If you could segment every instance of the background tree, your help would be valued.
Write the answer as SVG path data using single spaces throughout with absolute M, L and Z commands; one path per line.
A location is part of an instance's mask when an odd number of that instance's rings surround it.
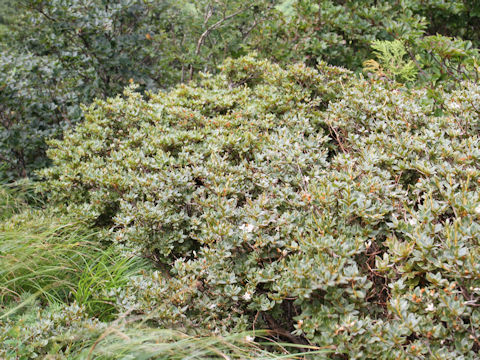
M 95 98 L 104 98 L 117 94 L 130 82 L 140 83 L 140 90 L 164 89 L 178 82 L 192 79 L 198 71 L 215 71 L 217 65 L 226 56 L 236 56 L 247 51 L 243 45 L 254 28 L 265 19 L 272 6 L 269 1 L 262 0 L 246 3 L 238 0 L 213 1 L 203 0 L 195 2 L 183 1 L 123 0 L 119 1 L 101 0 L 90 1 L 80 0 L 23 0 L 19 4 L 21 16 L 17 19 L 12 43 L 0 53 L 0 90 L 1 108 L 0 131 L 0 179 L 9 180 L 32 174 L 32 170 L 47 165 L 45 154 L 45 138 L 60 136 L 63 130 L 81 119 L 80 103 L 90 103 Z
M 2 0 L 0 3 L 0 43 L 5 42 L 8 35 L 10 29 L 10 25 L 14 22 L 15 15 L 16 13 L 13 0 Z
M 284 64 L 301 61 L 313 66 L 322 61 L 361 72 L 363 61 L 373 58 L 371 41 L 401 41 L 417 69 L 420 82 L 445 81 L 453 77 L 457 80 L 463 79 L 467 73 L 461 66 L 473 67 L 471 48 L 479 47 L 479 6 L 467 1 L 419 0 L 388 1 L 360 0 L 256 0 L 247 2 L 239 0 L 160 0 L 22 0 L 14 4 L 10 1 L 3 1 L 3 34 L 0 38 L 4 45 L 0 59 L 0 85 L 2 104 L 0 133 L 0 179 L 9 180 L 32 174 L 32 170 L 47 165 L 44 154 L 46 137 L 60 137 L 63 129 L 83 119 L 79 104 L 117 94 L 131 81 L 140 85 L 139 91 L 166 89 L 177 83 L 196 79 L 199 71 L 216 73 L 218 65 L 227 57 L 238 57 L 254 49 L 262 56 Z

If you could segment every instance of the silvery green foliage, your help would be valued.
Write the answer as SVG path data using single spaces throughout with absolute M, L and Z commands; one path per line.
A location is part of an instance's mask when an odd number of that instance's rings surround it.
M 24 0 L 20 1 L 3 0 L 0 10 L 0 102 L 3 106 L 0 110 L 0 180 L 12 181 L 20 177 L 31 176 L 34 170 L 48 165 L 45 156 L 45 140 L 51 137 L 60 137 L 63 129 L 83 119 L 78 105 L 117 94 L 131 79 L 140 85 L 140 90 L 165 89 L 194 77 L 199 70 L 215 72 L 218 66 L 227 56 L 238 57 L 252 49 L 285 65 L 300 60 L 314 66 L 321 60 L 358 71 L 364 61 L 372 58 L 371 41 L 399 39 L 410 48 L 404 60 L 406 65 L 417 56 L 421 57 L 418 81 L 435 83 L 472 77 L 469 72 L 475 64 L 471 55 L 479 45 L 478 5 L 468 1 L 422 0 L 354 0 L 343 1 L 321 0 L 196 0 Z M 408 66 L 397 79 L 413 79 L 414 67 Z M 465 41 L 435 35 L 439 33 L 448 36 L 461 36 Z
M 371 359 L 476 358 L 479 347 L 480 246 L 479 140 L 477 133 L 479 86 L 467 83 L 444 97 L 441 112 L 426 90 L 409 90 L 389 82 L 357 79 L 349 71 L 321 64 L 317 70 L 295 64 L 284 69 L 268 62 L 248 57 L 224 62 L 219 76 L 205 75 L 201 81 L 143 98 L 129 87 L 124 96 L 97 102 L 86 109 L 86 122 L 66 134 L 64 140 L 52 142 L 49 154 L 55 166 L 42 172 L 55 200 L 86 220 L 107 227 L 116 241 L 137 244 L 164 266 L 166 271 L 138 278 L 124 289 L 118 290 L 118 307 L 138 312 L 155 310 L 159 323 L 198 327 L 220 332 L 248 327 L 271 328 L 278 336 L 288 331 L 303 341 L 335 350 L 331 358 Z
M 90 318 L 83 307 L 75 303 L 67 305 L 57 305 L 44 308 L 34 304 L 21 314 L 0 321 L 0 356 L 5 359 L 20 359 L 49 358 L 60 359 L 71 358 L 73 351 L 77 348 L 93 342 L 95 338 L 101 335 L 107 329 L 107 324 L 101 322 L 94 318 Z

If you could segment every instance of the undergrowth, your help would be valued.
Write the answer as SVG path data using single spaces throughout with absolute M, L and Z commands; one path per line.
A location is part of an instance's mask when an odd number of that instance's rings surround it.
M 219 336 L 193 336 L 178 330 L 161 328 L 151 321 L 149 314 L 126 311 L 119 313 L 115 295 L 134 278 L 138 278 L 152 270 L 151 262 L 130 250 L 120 249 L 102 241 L 100 233 L 78 220 L 54 215 L 49 211 L 30 204 L 39 204 L 30 187 L 0 187 L 0 293 L 0 359 L 30 359 L 35 358 L 58 359 L 266 359 L 302 358 L 301 351 L 314 350 L 313 354 L 326 352 L 321 349 L 297 349 L 297 355 L 291 355 L 287 348 L 295 351 L 295 345 L 273 343 L 268 340 L 266 332 L 243 332 Z M 275 349 L 275 353 L 267 351 L 267 346 L 270 350 Z

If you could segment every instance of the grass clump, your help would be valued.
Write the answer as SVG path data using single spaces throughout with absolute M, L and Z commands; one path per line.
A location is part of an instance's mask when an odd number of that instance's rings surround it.
M 27 181 L 20 181 L 11 185 L 6 184 L 0 185 L 0 221 L 5 220 L 29 207 L 33 205 L 39 205 L 43 202 L 39 197 L 34 195 L 34 190 L 32 185 Z
M 84 306 L 92 316 L 102 318 L 113 310 L 107 294 L 110 289 L 118 288 L 125 284 L 130 277 L 138 273 L 140 269 L 147 268 L 146 261 L 138 257 L 123 257 L 120 252 L 100 243 L 96 232 L 89 229 L 83 224 L 63 218 L 58 218 L 40 210 L 30 210 L 5 222 L 0 225 L 0 255 L 2 259 L 0 267 L 0 296 L 2 303 L 19 300 L 27 293 L 31 294 L 33 299 L 40 300 L 46 303 L 67 303 L 73 300 Z

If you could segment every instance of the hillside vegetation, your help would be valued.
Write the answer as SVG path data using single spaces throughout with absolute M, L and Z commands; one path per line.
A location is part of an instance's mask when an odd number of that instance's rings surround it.
M 406 46 L 405 57 L 415 63 L 419 82 L 440 82 L 453 78 L 472 78 L 464 71 L 466 66 L 472 66 L 480 40 L 480 7 L 467 0 L 389 0 L 385 1 L 365 0 L 346 1 L 332 0 L 204 0 L 194 1 L 180 0 L 23 0 L 19 1 L 2 0 L 0 6 L 0 180 L 12 181 L 20 177 L 33 176 L 35 170 L 48 165 L 45 139 L 61 137 L 63 130 L 70 128 L 83 119 L 80 104 L 89 104 L 96 98 L 106 99 L 119 93 L 132 81 L 140 85 L 140 91 L 165 89 L 196 78 L 199 71 L 214 73 L 227 57 L 238 57 L 254 51 L 283 65 L 301 62 L 313 67 L 323 61 L 358 72 L 363 68 L 363 62 L 374 57 L 371 41 L 399 41 Z
M 476 296 L 479 284 L 478 245 L 480 212 L 477 125 L 478 111 L 471 105 L 480 94 L 478 85 L 464 83 L 462 89 L 443 94 L 441 107 L 423 89 L 409 90 L 391 82 L 356 79 L 348 71 L 324 65 L 317 70 L 299 64 L 283 69 L 266 61 L 246 57 L 224 63 L 221 74 L 187 85 L 180 85 L 169 93 L 152 94 L 146 99 L 129 89 L 124 96 L 97 102 L 85 111 L 86 120 L 61 141 L 52 143 L 49 153 L 55 165 L 44 172 L 54 200 L 67 205 L 66 210 L 107 228 L 113 242 L 135 246 L 169 267 L 171 277 L 154 275 L 145 286 L 133 283 L 130 291 L 139 293 L 142 303 L 128 302 L 130 294 L 121 294 L 117 301 L 126 303 L 123 311 L 155 309 L 158 323 L 197 326 L 216 332 L 250 329 L 253 325 L 295 335 L 300 342 L 334 349 L 350 358 L 392 359 L 431 353 L 474 357 L 478 349 Z
M 15 359 L 478 359 L 480 351 L 480 162 L 479 8 L 466 1 L 335 1 L 331 0 L 241 1 L 59 0 L 49 1 L 25 0 L 17 7 L 4 1 L 0 27 L 0 358 Z

